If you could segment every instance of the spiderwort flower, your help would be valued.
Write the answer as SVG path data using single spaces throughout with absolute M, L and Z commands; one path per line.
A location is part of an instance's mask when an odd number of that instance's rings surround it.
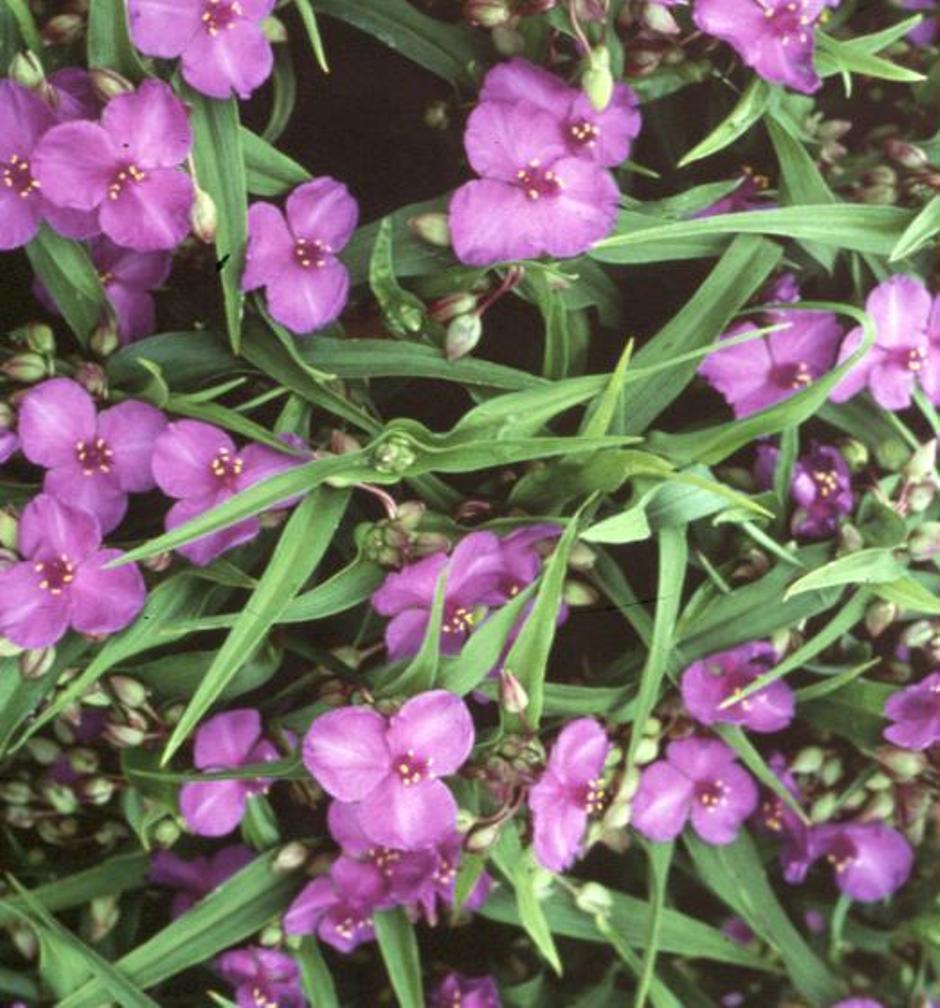
M 336 257 L 352 235 L 358 219 L 358 205 L 343 184 L 329 177 L 321 177 L 297 187 L 287 199 L 286 216 L 270 203 L 258 202 L 251 204 L 248 216 L 249 240 L 241 286 L 245 292 L 265 286 L 268 308 L 273 318 L 295 333 L 306 333 L 326 326 L 338 317 L 346 303 L 349 285 L 348 272 Z
M 181 57 L 182 78 L 196 90 L 216 99 L 228 98 L 234 93 L 244 100 L 270 76 L 273 65 L 273 52 L 260 24 L 274 8 L 274 0 L 176 0 L 169 8 L 164 0 L 128 0 L 129 27 L 134 44 L 147 55 L 168 58 Z
M 251 709 L 238 709 L 213 716 L 202 724 L 197 732 L 194 747 L 194 762 L 197 769 L 206 772 L 216 772 L 276 760 L 279 755 L 274 745 L 262 736 L 261 720 L 258 711 Z M 247 779 L 240 778 L 189 782 L 183 785 L 180 794 L 180 808 L 189 829 L 197 835 L 214 837 L 226 835 L 239 824 L 245 815 L 247 798 L 267 792 L 272 782 L 269 778 Z
M 237 1008 L 303 1008 L 308 1003 L 302 991 L 297 964 L 291 956 L 273 949 L 257 946 L 248 947 L 227 951 L 216 959 L 215 966 L 227 982 L 234 988 Z
M 373 914 L 375 910 L 388 908 L 393 904 L 388 900 L 384 879 L 373 867 L 347 858 L 340 858 L 332 865 L 329 875 L 317 878 L 305 886 L 290 905 L 283 921 L 286 934 L 317 934 L 320 939 L 341 952 L 350 952 L 359 945 L 374 940 Z
M 927 350 L 927 360 L 920 376 L 921 383 L 931 402 L 940 406 L 940 293 L 932 298 L 930 311 L 927 319 L 926 332 L 928 341 Z
M 799 508 L 793 517 L 790 528 L 796 537 L 816 539 L 833 535 L 841 517 L 850 514 L 854 508 L 855 500 L 851 485 L 851 473 L 843 456 L 837 448 L 813 443 L 810 453 L 798 459 L 794 467 L 790 490 L 791 496 Z
M 693 19 L 700 30 L 721 39 L 733 47 L 746 64 L 768 81 L 785 85 L 804 93 L 812 93 L 821 86 L 821 80 L 813 68 L 814 40 L 814 27 L 828 0 L 694 0 Z
M 118 95 L 107 104 L 98 123 L 77 120 L 56 125 L 42 137 L 34 153 L 35 173 L 45 196 L 58 206 L 83 211 L 96 211 L 99 228 L 115 243 L 141 252 L 173 248 L 189 231 L 189 211 L 195 195 L 191 178 L 179 169 L 192 147 L 192 134 L 184 106 L 165 83 L 149 78 L 133 93 Z
M 572 157 L 559 132 L 557 119 L 529 102 L 512 103 L 487 101 L 477 107 L 468 120 L 464 141 L 470 164 L 481 177 L 458 188 L 449 205 L 449 220 L 454 249 L 459 260 L 467 265 L 484 266 L 497 262 L 548 255 L 563 258 L 579 255 L 612 230 L 620 194 L 610 174 L 595 164 L 580 157 Z
M 96 119 L 101 110 L 102 104 L 95 91 L 91 76 L 86 69 L 78 67 L 66 67 L 51 74 L 47 81 L 52 87 L 55 100 L 53 110 L 57 120 L 63 122 L 80 119 Z
M 432 995 L 430 1008 L 501 1008 L 502 1002 L 497 985 L 493 977 L 488 975 L 471 977 L 452 971 L 445 976 Z
M 883 735 L 890 742 L 899 747 L 915 750 L 923 750 L 940 741 L 940 670 L 931 673 L 918 683 L 896 692 L 886 700 L 884 715 L 895 723 L 884 729 Z
M 92 216 L 75 210 L 65 209 L 49 198 L 49 192 L 40 183 L 35 159 L 37 144 L 56 124 L 56 116 L 44 102 L 29 90 L 9 80 L 0 80 L 0 251 L 13 249 L 29 243 L 36 234 L 41 220 L 45 219 L 55 230 L 68 237 L 85 238 L 97 232 L 97 224 Z
M 794 693 L 784 681 L 777 680 L 726 707 L 721 707 L 724 702 L 741 694 L 743 690 L 775 664 L 777 654 L 768 642 L 752 642 L 708 657 L 695 662 L 685 670 L 681 683 L 682 699 L 689 713 L 702 725 L 711 725 L 719 722 L 740 725 L 756 732 L 775 732 L 787 727 L 793 719 L 795 707 Z
M 454 830 L 457 808 L 453 796 L 439 778 L 456 772 L 468 757 L 474 741 L 473 723 L 462 699 L 441 689 L 415 695 L 388 719 L 376 711 L 363 707 L 350 707 L 330 712 L 316 719 L 303 742 L 303 759 L 308 770 L 330 795 L 344 802 L 359 802 L 358 817 L 364 833 L 373 843 L 406 851 L 434 845 Z
M 154 478 L 161 491 L 177 500 L 166 516 L 165 526 L 168 531 L 217 506 L 246 488 L 300 463 L 300 459 L 254 442 L 239 451 L 226 432 L 202 421 L 182 420 L 169 423 L 154 443 L 151 466 Z M 222 553 L 255 537 L 260 530 L 259 518 L 249 518 L 176 548 L 195 565 L 205 566 Z
M 616 84 L 610 101 L 604 110 L 598 111 L 581 89 L 571 88 L 552 73 L 524 59 L 518 57 L 496 65 L 485 76 L 479 97 L 481 102 L 497 101 L 509 104 L 520 101 L 529 102 L 556 119 L 561 138 L 572 155 L 583 157 L 605 167 L 619 166 L 629 155 L 632 142 L 639 133 L 641 121 L 636 95 L 624 84 Z
M 884 1008 L 882 1003 L 873 999 L 864 997 L 854 997 L 842 1000 L 830 1006 L 832 1008 Z
M 786 328 L 725 348 L 718 349 L 706 357 L 698 372 L 724 397 L 738 418 L 760 411 L 804 388 L 830 370 L 834 363 L 841 332 L 833 313 L 784 309 L 768 313 L 769 324 L 786 323 Z M 731 327 L 721 338 L 726 339 L 755 331 L 759 328 L 750 323 L 740 323 Z
M 811 849 L 811 829 L 807 822 L 797 814 L 795 810 L 776 793 L 769 792 L 762 801 L 756 816 L 758 823 L 769 832 L 778 835 L 781 840 L 779 856 L 785 880 L 794 885 L 803 881 L 816 856 Z M 769 766 L 798 803 L 802 797 L 798 786 L 783 756 L 778 752 L 770 757 Z
M 602 777 L 605 761 L 612 747 L 602 726 L 595 719 L 586 717 L 569 722 L 561 731 L 552 749 L 546 769 L 530 791 L 528 801 L 534 818 L 534 849 L 536 857 L 543 866 L 555 872 L 565 871 L 582 852 L 581 843 L 590 814 L 602 811 L 607 796 Z
M 101 548 L 101 527 L 93 514 L 67 505 L 47 494 L 40 494 L 25 507 L 19 523 L 18 542 L 23 561 L 0 571 L 0 634 L 22 648 L 42 648 L 56 643 L 70 626 L 81 633 L 96 635 L 113 633 L 131 623 L 143 606 L 147 592 L 137 565 L 129 564 L 106 570 L 108 562 L 122 556 L 121 550 Z
M 146 403 L 130 399 L 97 414 L 93 399 L 80 384 L 68 378 L 56 378 L 44 382 L 30 390 L 20 403 L 19 434 L 23 452 L 28 460 L 47 469 L 43 484 L 43 490 L 74 506 L 85 509 L 96 517 L 104 534 L 115 528 L 126 514 L 128 493 L 149 491 L 155 485 L 150 464 L 155 441 L 167 423 L 162 412 Z
M 666 759 L 656 761 L 645 768 L 633 803 L 632 824 L 640 833 L 655 841 L 669 841 L 678 836 L 690 817 L 696 833 L 709 844 L 727 844 L 735 839 L 744 820 L 754 812 L 758 801 L 758 791 L 751 777 L 736 764 L 734 751 L 716 739 L 691 738 L 671 743 L 667 748 Z
M 863 359 L 850 370 L 830 394 L 830 398 L 837 403 L 845 402 L 867 387 L 878 404 L 888 410 L 900 410 L 910 406 L 915 385 L 927 362 L 929 345 L 926 329 L 932 306 L 930 296 L 920 279 L 905 275 L 895 275 L 874 287 L 866 301 L 866 311 L 876 325 L 876 340 Z M 846 335 L 839 352 L 840 364 L 856 351 L 862 342 L 863 330 L 858 326 Z
M 880 822 L 828 824 L 812 828 L 811 851 L 817 857 L 823 856 L 833 867 L 837 888 L 858 902 L 874 902 L 891 895 L 907 881 L 913 865 L 913 852 L 907 840 L 896 830 Z
M 563 531 L 560 526 L 549 523 L 539 523 L 518 528 L 500 539 L 500 547 L 504 569 L 501 587 L 507 597 L 513 597 L 534 581 L 542 569 L 543 557 L 538 548 L 539 544 L 558 538 Z
M 116 245 L 103 235 L 90 242 L 89 251 L 108 300 L 115 313 L 120 341 L 124 344 L 151 334 L 155 328 L 155 308 L 151 291 L 161 286 L 168 278 L 173 260 L 168 252 L 138 252 Z
M 501 585 L 506 575 L 501 541 L 490 532 L 474 532 L 466 536 L 455 548 L 449 558 L 444 552 L 433 554 L 390 574 L 372 597 L 372 605 L 379 614 L 393 617 L 384 632 L 389 658 L 394 660 L 418 653 L 424 638 L 434 599 L 438 577 L 447 568 L 440 647 L 443 654 L 457 654 L 479 621 L 480 607 L 504 604 L 507 597 Z
M 166 850 L 159 850 L 152 856 L 149 877 L 151 883 L 175 888 L 176 892 L 171 903 L 171 915 L 174 919 L 188 910 L 206 895 L 248 864 L 254 857 L 252 850 L 243 844 L 234 844 L 223 848 L 208 857 L 198 857 L 189 862 Z

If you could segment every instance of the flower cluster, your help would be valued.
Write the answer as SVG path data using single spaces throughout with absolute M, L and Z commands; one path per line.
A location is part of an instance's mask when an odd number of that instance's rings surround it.
M 467 157 L 480 178 L 458 188 L 450 203 L 450 229 L 457 258 L 470 266 L 545 256 L 564 258 L 579 255 L 612 230 L 619 192 L 607 168 L 622 163 L 641 124 L 636 99 L 626 85 L 617 84 L 607 105 L 598 111 L 584 94 L 523 59 L 515 59 L 490 70 L 481 89 L 481 102 L 469 118 L 464 138 Z

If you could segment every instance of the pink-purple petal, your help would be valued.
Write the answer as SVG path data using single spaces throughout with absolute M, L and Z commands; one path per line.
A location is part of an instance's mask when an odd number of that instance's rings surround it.
M 98 550 L 77 567 L 70 591 L 72 606 L 71 624 L 80 632 L 96 635 L 113 633 L 129 625 L 141 610 L 146 599 L 146 588 L 139 570 L 134 563 L 105 570 L 106 563 L 123 555 L 120 550 L 112 549 Z
M 193 184 L 190 176 L 174 168 L 158 168 L 147 170 L 142 180 L 126 182 L 116 199 L 105 200 L 101 205 L 100 220 L 102 231 L 115 243 L 143 252 L 170 249 L 178 245 L 190 230 L 189 214 L 194 198 Z
M 253 203 L 248 210 L 248 243 L 241 285 L 242 290 L 249 291 L 264 285 L 277 276 L 292 260 L 294 248 L 294 239 L 280 210 L 271 204 L 262 201 Z
M 516 182 L 518 171 L 536 160 L 546 167 L 553 161 L 568 154 L 561 137 L 557 119 L 530 103 L 522 101 L 513 104 L 487 101 L 477 106 L 468 119 L 464 141 L 470 163 L 477 173 L 488 178 L 508 182 Z
M 561 731 L 551 751 L 549 765 L 560 780 L 576 784 L 580 784 L 600 777 L 612 746 L 601 724 L 593 718 L 585 717 L 570 721 Z
M 154 78 L 148 78 L 132 93 L 118 96 L 110 101 L 102 114 L 101 125 L 112 138 L 116 148 L 140 168 L 147 170 L 173 167 L 181 164 L 189 153 L 193 140 L 192 132 L 184 105 L 167 84 Z
M 302 744 L 304 765 L 330 795 L 343 801 L 359 801 L 372 792 L 391 771 L 391 757 L 386 740 L 386 722 L 384 717 L 375 711 L 361 707 L 350 707 L 325 714 L 315 720 Z
M 223 553 L 254 538 L 261 529 L 258 518 L 250 518 L 235 523 L 225 528 L 205 535 L 177 547 L 176 551 L 197 566 L 206 566 Z M 166 515 L 165 530 L 170 531 L 203 514 L 227 500 L 232 495 L 224 491 L 214 495 L 177 501 Z
M 323 176 L 296 188 L 288 198 L 286 205 L 286 216 L 291 231 L 295 237 L 325 243 L 328 251 L 336 253 L 346 245 L 356 227 L 358 220 L 358 206 L 345 185 L 330 177 Z
M 243 99 L 249 98 L 254 90 L 263 84 L 270 75 L 273 67 L 273 54 L 270 43 L 259 26 L 243 17 L 230 23 L 227 29 L 216 34 L 203 31 L 197 33 L 182 54 L 182 75 L 189 85 L 210 97 L 225 99 L 234 94 Z
M 230 833 L 241 821 L 245 813 L 247 797 L 243 782 L 238 780 L 191 781 L 183 785 L 180 794 L 180 809 L 190 831 L 200 836 L 217 837 Z
M 77 442 L 94 440 L 96 430 L 96 413 L 93 400 L 81 385 L 69 378 L 55 378 L 37 385 L 24 396 L 20 405 L 18 430 L 24 455 L 33 463 L 47 467 L 54 467 L 75 461 Z
M 682 831 L 688 818 L 693 797 L 694 786 L 687 777 L 665 761 L 658 761 L 645 768 L 642 774 L 639 788 L 633 800 L 631 820 L 632 826 L 645 836 L 655 841 L 664 842 L 675 839 Z
M 32 499 L 25 507 L 19 523 L 19 547 L 22 554 L 35 560 L 46 561 L 67 556 L 72 563 L 79 562 L 96 551 L 101 541 L 101 531 L 98 521 L 92 513 L 70 506 L 49 494 L 40 494 Z
M 435 776 L 445 776 L 455 772 L 465 762 L 473 746 L 474 728 L 467 706 L 461 698 L 445 690 L 435 690 L 422 693 L 407 701 L 399 711 L 391 717 L 386 736 L 386 743 L 392 759 L 411 750 L 418 759 L 429 761 L 429 772 Z
M 735 765 L 730 765 L 721 772 L 721 777 L 715 781 L 715 785 L 723 789 L 722 797 L 713 805 L 707 805 L 698 799 L 693 799 L 691 816 L 693 827 L 700 836 L 709 843 L 721 845 L 733 842 L 746 818 L 756 810 L 759 796 L 756 784 L 747 772 Z
M 441 841 L 455 829 L 457 805 L 450 791 L 440 780 L 426 779 L 420 783 L 409 786 L 403 783 L 398 776 L 389 774 L 362 801 L 360 809 L 360 821 L 366 834 L 376 843 L 384 846 L 406 850 L 422 849 Z
M 147 55 L 169 58 L 179 56 L 202 26 L 200 19 L 203 7 L 201 0 L 128 0 L 128 22 L 134 45 Z
M 99 468 L 86 472 L 78 462 L 72 462 L 47 471 L 43 484 L 43 491 L 72 506 L 93 514 L 98 521 L 103 534 L 110 532 L 120 524 L 127 510 L 127 494 L 121 489 L 116 472 L 102 472 Z
M 69 617 L 69 603 L 67 594 L 54 595 L 39 587 L 43 575 L 35 570 L 33 562 L 17 563 L 0 572 L 0 634 L 21 648 L 42 648 L 56 643 L 67 631 Z
M 32 163 L 34 172 L 41 185 L 43 195 L 56 204 L 66 208 L 89 211 L 101 204 L 120 165 L 120 149 L 109 134 L 99 125 L 84 120 L 56 125 L 45 134 L 35 150 Z
M 4 187 L 0 191 L 0 251 L 6 251 L 18 248 L 30 242 L 36 234 L 39 226 L 41 210 L 41 200 L 38 193 L 32 193 L 25 198 L 11 189 Z
M 152 473 L 157 485 L 167 495 L 178 498 L 200 497 L 218 492 L 219 483 L 211 468 L 213 460 L 220 454 L 234 455 L 236 451 L 234 442 L 226 432 L 213 425 L 198 420 L 179 420 L 168 424 L 165 429 L 155 440 L 152 459 Z
M 338 317 L 346 303 L 349 287 L 349 277 L 345 266 L 332 256 L 327 256 L 322 263 L 303 267 L 293 260 L 281 272 L 267 280 L 266 293 L 268 309 L 274 319 L 294 333 L 303 334 L 325 327 Z
M 155 440 L 167 425 L 166 417 L 160 410 L 146 403 L 135 400 L 128 400 L 102 412 L 98 419 L 98 432 L 113 452 L 113 466 L 122 489 L 129 492 L 144 492 L 156 486 L 150 464 Z
M 201 724 L 198 730 L 194 747 L 194 762 L 197 769 L 206 770 L 237 767 L 247 762 L 249 754 L 261 735 L 262 729 L 260 715 L 257 710 L 246 708 L 217 714 Z

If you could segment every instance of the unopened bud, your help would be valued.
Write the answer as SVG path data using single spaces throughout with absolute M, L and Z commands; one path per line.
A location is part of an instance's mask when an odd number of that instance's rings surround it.
M 907 546 L 912 558 L 916 561 L 940 560 L 940 522 L 929 521 L 914 529 L 908 540 Z
M 273 44 L 282 44 L 287 42 L 289 37 L 287 29 L 282 20 L 275 16 L 271 15 L 263 20 L 261 26 L 263 34 L 268 41 Z
M 203 243 L 210 244 L 214 242 L 217 234 L 218 214 L 215 202 L 209 193 L 203 189 L 196 187 L 195 196 L 190 212 L 190 224 L 192 232 Z
M 54 355 L 56 350 L 56 341 L 52 330 L 46 323 L 32 322 L 23 327 L 23 333 L 27 347 L 38 354 L 46 356 Z
M 509 23 L 513 13 L 508 0 L 464 0 L 462 13 L 465 20 L 472 26 L 492 29 Z
M 610 67 L 610 55 L 606 47 L 598 46 L 591 51 L 588 65 L 581 77 L 581 89 L 591 102 L 595 109 L 602 112 L 609 105 L 613 92 L 614 82 Z
M 456 292 L 440 298 L 430 304 L 428 310 L 428 317 L 439 324 L 445 325 L 459 316 L 474 312 L 477 308 L 478 300 L 477 296 L 468 292 Z
M 182 832 L 179 825 L 172 819 L 168 818 L 164 818 L 153 827 L 152 834 L 153 841 L 159 846 L 168 848 L 173 846 L 179 838 Z
M 93 750 L 86 747 L 76 747 L 68 751 L 66 755 L 68 760 L 69 765 L 74 772 L 78 774 L 88 774 L 95 773 L 98 769 L 100 765 L 100 756 Z
M 865 617 L 865 625 L 871 637 L 878 637 L 894 623 L 898 616 L 898 607 L 894 602 L 878 599 L 870 603 L 866 610 Z
M 604 833 L 624 829 L 629 824 L 632 813 L 631 795 L 623 800 L 617 800 L 612 803 L 605 813 L 602 822 Z
M 51 669 L 56 655 L 55 647 L 48 647 L 39 649 L 33 649 L 22 652 L 18 659 L 19 670 L 24 679 L 32 680 L 39 679 Z
M 410 546 L 411 557 L 417 559 L 437 553 L 449 551 L 453 541 L 443 533 L 431 532 L 416 532 L 413 537 Z
M 278 852 L 273 863 L 273 870 L 278 873 L 286 873 L 295 870 L 303 865 L 306 861 L 308 854 L 307 848 L 302 843 L 294 841 L 283 846 Z
M 449 361 L 460 359 L 472 351 L 478 343 L 482 335 L 483 328 L 480 316 L 476 313 L 456 316 L 448 326 L 445 341 L 445 355 Z
M 922 752 L 907 750 L 884 745 L 877 748 L 875 752 L 877 760 L 882 764 L 895 779 L 904 782 L 912 780 L 924 772 L 927 767 L 927 756 Z
M 8 550 L 16 551 L 18 543 L 18 529 L 19 525 L 17 516 L 10 508 L 0 508 L 0 546 Z
M 902 469 L 902 475 L 908 480 L 914 483 L 919 483 L 930 478 L 935 478 L 937 474 L 937 449 L 938 443 L 936 437 L 917 448 L 912 454 Z
M 126 838 L 129 834 L 128 829 L 121 823 L 112 820 L 105 823 L 95 832 L 94 837 L 96 843 L 105 848 L 113 846 L 117 843 Z
M 817 824 L 825 822 L 833 815 L 838 805 L 838 800 L 836 795 L 831 793 L 825 793 L 814 801 L 809 811 L 809 817 L 812 823 Z
M 118 748 L 136 748 L 142 745 L 146 736 L 142 730 L 128 725 L 116 724 L 108 724 L 105 728 L 103 734 L 106 740 Z
M 564 582 L 563 593 L 563 601 L 571 607 L 581 607 L 593 605 L 598 601 L 599 594 L 593 587 L 583 582 L 574 580 L 568 580 Z
M 89 341 L 89 347 L 93 353 L 102 358 L 108 357 L 120 347 L 120 339 L 116 320 L 112 313 L 108 311 L 91 334 Z
M 280 925 L 272 923 L 266 926 L 260 933 L 258 939 L 259 944 L 264 947 L 269 948 L 276 946 L 282 943 L 284 936 L 284 932 Z
M 510 58 L 525 52 L 525 38 L 516 28 L 509 25 L 501 25 L 492 29 L 491 36 L 494 47 L 499 55 L 505 58 Z
M 24 743 L 24 747 L 35 762 L 43 766 L 49 766 L 57 759 L 61 751 L 60 745 L 50 739 L 37 736 L 33 736 Z
M 840 442 L 838 447 L 850 471 L 854 473 L 858 473 L 867 466 L 870 460 L 870 453 L 868 447 L 864 443 L 853 438 L 849 438 Z
M 451 247 L 451 235 L 447 215 L 439 212 L 428 212 L 411 217 L 406 224 L 413 235 L 431 245 L 443 248 Z
M 499 674 L 500 682 L 500 701 L 503 708 L 508 712 L 514 714 L 521 714 L 527 709 L 529 701 L 528 694 L 515 675 L 507 669 L 502 669 Z
M 16 416 L 14 411 L 10 404 L 0 400 L 0 431 L 8 431 L 14 428 L 16 424 Z
M 133 93 L 135 89 L 134 84 L 115 71 L 105 67 L 94 67 L 89 72 L 93 88 L 97 96 L 106 103 L 114 98 Z
M 431 102 L 427 107 L 424 114 L 424 123 L 428 128 L 438 130 L 445 130 L 449 128 L 450 124 L 450 117 L 447 102 L 440 100 L 436 100 Z
M 808 746 L 798 751 L 790 764 L 790 770 L 795 773 L 808 774 L 816 774 L 822 766 L 825 758 L 825 752 L 818 746 Z
M 577 572 L 586 572 L 592 570 L 596 563 L 597 555 L 595 551 L 585 543 L 581 541 L 576 541 L 573 545 L 568 555 L 567 564 L 570 569 Z
M 114 675 L 109 678 L 109 685 L 120 702 L 129 708 L 137 708 L 142 706 L 147 702 L 148 691 L 139 681 L 123 675 Z
M 932 480 L 912 486 L 908 491 L 906 498 L 908 512 L 914 514 L 922 513 L 930 507 L 936 496 L 938 487 Z
M 15 53 L 10 63 L 8 73 L 11 80 L 25 88 L 32 91 L 40 91 L 46 84 L 46 79 L 42 64 L 36 54 L 28 51 Z
M 115 783 L 105 777 L 93 777 L 81 781 L 76 785 L 78 792 L 83 800 L 93 805 L 105 805 L 112 797 L 115 790 Z
M 819 772 L 820 779 L 827 786 L 833 786 L 841 777 L 844 769 L 842 761 L 839 757 L 834 756 L 825 760 Z
M 90 940 L 94 943 L 99 941 L 112 931 L 120 919 L 120 908 L 118 898 L 113 895 L 105 895 L 92 899 L 89 906 L 91 923 Z
M 844 522 L 839 529 L 838 538 L 838 554 L 856 552 L 860 550 L 864 547 L 864 540 L 861 534 L 855 526 L 849 522 Z
M 20 923 L 10 925 L 9 932 L 12 943 L 23 957 L 28 960 L 34 960 L 38 954 L 39 948 L 38 938 L 32 927 Z
M 171 551 L 164 551 L 139 560 L 141 566 L 150 571 L 157 573 L 161 573 L 167 570 L 172 563 L 173 555 Z
M 57 812 L 64 815 L 73 814 L 79 807 L 79 802 L 73 790 L 65 784 L 50 782 L 42 787 L 41 792 L 43 799 Z
M 84 32 L 85 23 L 83 18 L 76 14 L 64 13 L 55 16 L 46 21 L 41 30 L 41 36 L 46 45 L 68 45 L 78 40 Z
M 7 781 L 0 783 L 0 801 L 13 805 L 26 805 L 31 801 L 33 796 L 30 786 L 26 783 L 22 781 Z
M 894 138 L 888 138 L 884 144 L 885 153 L 895 162 L 910 170 L 918 171 L 927 167 L 929 162 L 927 155 L 922 149 L 904 141 Z
M 859 815 L 859 819 L 864 822 L 881 821 L 889 818 L 895 810 L 895 800 L 891 791 L 886 790 L 877 792 L 864 807 Z
M 492 823 L 473 828 L 468 833 L 463 846 L 468 853 L 483 854 L 489 851 L 498 839 L 501 831 L 501 823 Z
M 3 822 L 8 825 L 16 829 L 31 829 L 35 826 L 37 812 L 33 809 L 25 805 L 10 805 L 3 810 Z
M 581 886 L 575 897 L 575 902 L 578 908 L 584 912 L 596 916 L 608 916 L 613 908 L 613 901 L 609 891 L 599 883 L 589 882 Z
M 372 451 L 372 464 L 379 473 L 401 475 L 413 465 L 417 458 L 410 439 L 406 435 L 398 434 L 392 434 Z
M 47 363 L 41 355 L 31 351 L 25 351 L 11 356 L 0 365 L 0 370 L 12 380 L 25 384 L 31 384 L 39 381 L 48 376 L 49 372 Z
M 643 3 L 641 14 L 641 19 L 648 29 L 654 32 L 665 35 L 674 35 L 680 33 L 680 27 L 671 13 L 669 7 L 663 4 L 654 2 Z
M 649 737 L 643 737 L 636 746 L 634 761 L 636 765 L 641 766 L 648 764 L 657 758 L 659 749 L 657 740 Z

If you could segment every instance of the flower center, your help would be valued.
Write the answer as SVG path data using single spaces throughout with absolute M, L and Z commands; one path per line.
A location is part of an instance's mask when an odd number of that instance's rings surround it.
M 269 998 L 267 994 L 262 988 L 256 986 L 251 988 L 251 995 L 253 1003 L 258 1008 L 278 1008 L 278 1004 L 277 1000 Z
M 705 781 L 698 784 L 696 792 L 696 796 L 701 805 L 708 811 L 712 812 L 727 803 L 727 796 L 730 789 L 721 779 L 710 781 Z
M 857 859 L 858 852 L 854 843 L 846 837 L 840 837 L 835 840 L 826 857 L 838 875 L 853 865 Z
M 215 36 L 222 30 L 233 28 L 243 13 L 241 5 L 237 2 L 229 2 L 229 0 L 207 0 L 201 19 L 206 30 L 210 36 Z
M 75 445 L 76 458 L 85 476 L 92 476 L 95 472 L 110 473 L 113 456 L 113 452 L 102 438 L 98 437 L 91 441 L 79 440 Z
M 473 611 L 461 606 L 447 612 L 442 623 L 442 632 L 446 634 L 453 633 L 467 633 L 472 629 L 477 620 L 477 616 Z
M 439 863 L 434 872 L 432 877 L 432 881 L 437 884 L 444 886 L 449 885 L 456 878 L 456 865 L 447 858 L 442 856 Z
M 62 554 L 57 558 L 44 562 L 38 562 L 33 565 L 34 571 L 42 576 L 38 586 L 53 596 L 59 596 L 67 585 L 73 581 L 75 568 L 67 555 Z
M 234 481 L 243 471 L 244 463 L 240 456 L 232 454 L 230 449 L 223 446 L 218 451 L 210 464 L 211 473 L 223 484 L 231 485 Z
M 334 925 L 334 929 L 341 937 L 348 941 L 352 940 L 358 930 L 368 927 L 371 922 L 370 916 L 362 917 L 356 917 L 350 914 Z
M 535 201 L 543 197 L 552 197 L 557 195 L 564 186 L 553 171 L 543 169 L 538 159 L 533 159 L 526 166 L 519 168 L 516 174 L 519 187 L 523 189 L 528 199 Z
M 813 481 L 816 486 L 819 496 L 824 499 L 827 498 L 837 491 L 839 487 L 839 481 L 835 472 L 831 470 L 819 469 L 814 469 L 811 474 Z
M 569 126 L 569 137 L 574 146 L 579 147 L 594 147 L 600 134 L 600 129 L 596 124 L 586 120 L 580 120 L 573 123 Z
M 116 201 L 127 184 L 131 183 L 139 183 L 143 181 L 147 178 L 147 174 L 133 164 L 128 164 L 121 168 L 115 175 L 108 187 L 108 199 Z
M 912 372 L 917 373 L 921 371 L 927 358 L 927 352 L 919 347 L 915 347 L 901 353 L 899 363 L 903 367 Z
M 590 780 L 584 785 L 581 797 L 581 803 L 588 814 L 598 814 L 604 810 L 608 799 L 607 787 L 601 778 L 595 778 Z
M 400 860 L 400 852 L 396 850 L 384 847 L 373 847 L 368 850 L 368 857 L 377 868 L 387 877 L 391 877 L 392 873 L 392 866 Z
M 409 749 L 405 754 L 401 755 L 394 760 L 395 771 L 403 784 L 407 787 L 420 783 L 429 776 L 429 769 L 433 762 L 432 756 L 425 759 L 416 756 L 413 749 Z
M 24 199 L 30 197 L 35 190 L 40 189 L 40 183 L 32 177 L 29 162 L 16 154 L 12 154 L 5 165 L 0 170 L 0 176 L 5 187 L 15 190 Z
M 330 252 L 330 247 L 325 243 L 319 241 L 300 238 L 295 240 L 294 249 L 294 261 L 303 268 L 315 267 L 320 268 L 326 263 L 326 254 Z
M 801 44 L 805 44 L 809 38 L 806 28 L 811 24 L 813 19 L 805 13 L 807 5 L 807 0 L 794 0 L 775 7 L 764 0 L 757 0 L 758 5 L 762 8 L 766 19 L 770 21 L 775 35 L 779 37 L 783 45 L 788 45 L 795 36 Z
M 806 387 L 813 383 L 813 375 L 808 364 L 802 360 L 793 364 L 781 365 L 774 369 L 774 382 L 778 387 L 797 390 Z
M 781 799 L 766 799 L 761 807 L 761 810 L 765 826 L 774 832 L 780 832 L 783 828 L 783 819 L 784 807 Z

